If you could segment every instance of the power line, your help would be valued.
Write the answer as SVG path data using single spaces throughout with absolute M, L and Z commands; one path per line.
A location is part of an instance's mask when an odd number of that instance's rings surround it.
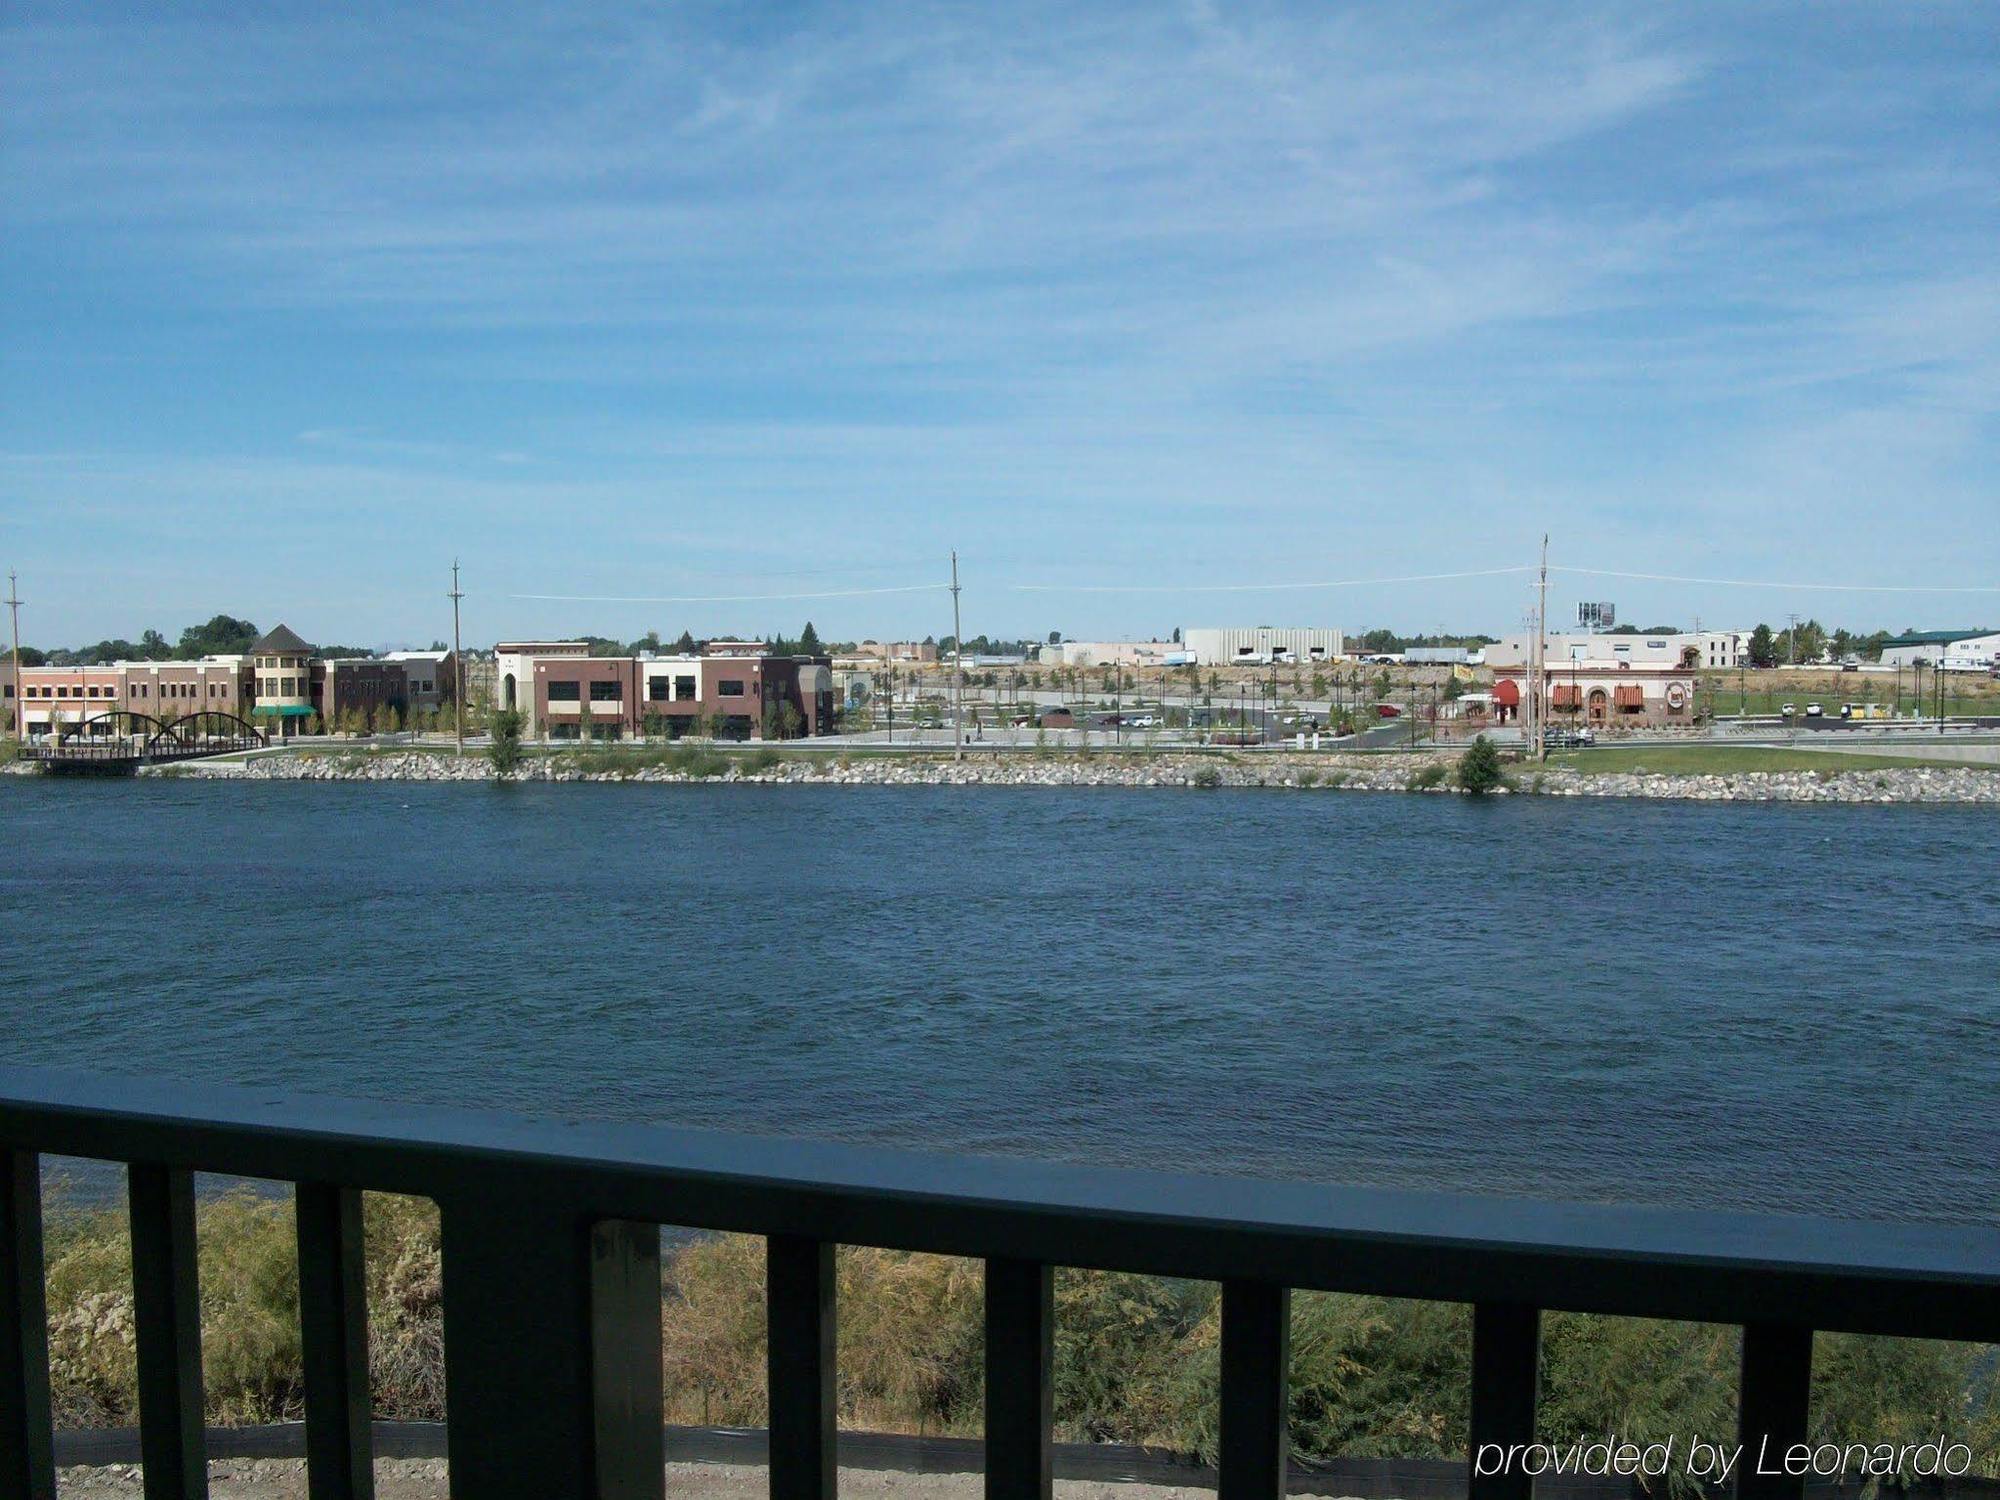
M 1923 586 L 1798 582 L 1670 575 L 1573 566 L 1550 565 L 1550 571 L 1555 572 L 1636 580 L 1724 586 L 1840 592 L 1861 592 L 1927 594 L 2000 594 L 2000 586 Z
M 1512 572 L 1535 572 L 1531 565 L 1526 568 L 1473 568 L 1467 572 L 1416 572 L 1395 578 L 1329 578 L 1308 584 L 1007 584 L 1014 594 L 1256 594 L 1308 588 L 1367 588 L 1373 584 L 1432 584 L 1453 578 L 1494 578 Z
M 946 591 L 951 587 L 947 582 L 905 586 L 806 592 L 715 596 L 590 596 L 524 593 L 510 594 L 508 598 L 531 601 L 589 603 L 688 604 L 766 602 L 886 595 Z

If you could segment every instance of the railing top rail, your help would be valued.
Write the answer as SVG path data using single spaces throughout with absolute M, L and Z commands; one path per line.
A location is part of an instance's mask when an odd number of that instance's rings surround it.
M 1547 1307 L 1729 1322 L 1782 1317 L 1811 1327 L 2000 1340 L 2000 1227 L 1859 1221 L 1457 1195 L 929 1154 L 875 1147 L 586 1120 L 538 1120 L 503 1114 L 19 1067 L 0 1067 L 0 1143 L 51 1154 L 155 1162 L 255 1177 L 329 1182 L 454 1200 L 504 1195 L 589 1215 L 978 1255 L 1462 1301 L 1512 1300 Z

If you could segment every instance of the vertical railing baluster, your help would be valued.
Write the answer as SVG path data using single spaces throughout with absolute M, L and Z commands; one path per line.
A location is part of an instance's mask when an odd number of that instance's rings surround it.
M 600 1474 L 618 1476 L 620 1496 L 664 1493 L 659 1409 L 635 1400 L 615 1409 L 600 1408 L 596 1364 L 600 1349 L 622 1369 L 649 1340 L 653 1360 L 661 1359 L 656 1228 L 595 1226 L 584 1216 L 545 1208 L 532 1185 L 521 1184 L 442 1203 L 447 1440 L 452 1494 L 466 1500 L 496 1495 L 536 1496 L 538 1500 L 595 1500 Z M 645 1278 L 646 1230 L 651 1230 L 651 1304 L 629 1295 L 630 1285 Z M 632 1488 L 643 1481 L 650 1458 L 650 1490 Z
M 659 1500 L 664 1494 L 664 1409 L 660 1229 L 656 1224 L 603 1220 L 591 1232 L 592 1333 L 594 1364 L 594 1415 L 598 1456 L 598 1500 Z
M 1534 1477 L 1506 1458 L 1510 1448 L 1534 1441 L 1539 1377 L 1540 1313 L 1535 1307 L 1511 1303 L 1479 1303 L 1473 1308 L 1468 1500 L 1531 1500 Z
M 1053 1272 L 1050 1266 L 1029 1261 L 995 1258 L 985 1262 L 985 1500 L 1049 1500 L 1052 1494 L 1053 1362 Z
M 775 1235 L 767 1241 L 768 1373 L 770 1492 L 772 1500 L 834 1500 L 837 1480 L 835 1247 L 831 1243 L 800 1236 Z
M 1802 1500 L 1805 1476 L 1758 1471 L 1778 1467 L 1788 1446 L 1806 1441 L 1808 1434 L 1813 1330 L 1795 1325 L 1754 1322 L 1743 1327 L 1739 1397 L 1739 1441 L 1741 1448 L 1736 1484 L 1737 1500 Z
M 55 1500 L 40 1173 L 37 1153 L 0 1146 L 0 1264 L 0 1421 L 0 1494 L 21 1496 L 26 1500 Z
M 1221 1317 L 1219 1470 L 1218 1500 L 1277 1500 L 1285 1494 L 1288 1445 L 1288 1369 L 1290 1298 L 1288 1290 L 1268 1283 L 1231 1281 L 1223 1283 Z
M 192 1172 L 160 1164 L 132 1164 L 128 1176 L 140 1438 L 145 1500 L 199 1500 L 207 1494 L 199 1288 Z
M 309 1500 L 370 1500 L 374 1493 L 364 1247 L 361 1194 L 357 1189 L 302 1182 L 295 1189 L 308 1485 Z

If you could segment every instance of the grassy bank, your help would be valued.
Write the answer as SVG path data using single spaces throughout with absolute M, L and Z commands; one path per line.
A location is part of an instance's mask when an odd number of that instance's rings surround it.
M 1550 763 L 1587 773 L 1649 773 L 1691 775 L 1726 775 L 1747 772 L 1788 772 L 1805 771 L 1825 773 L 1902 770 L 1959 766 L 1990 770 L 1997 769 L 1990 763 L 1777 747 L 1690 744 L 1654 746 L 1607 747 L 1551 754 Z
M 1290 1428 L 1297 1449 L 1315 1455 L 1446 1457 L 1462 1454 L 1467 1417 L 1469 1313 L 1463 1306 L 1304 1293 L 1294 1298 Z M 1057 1284 L 1056 1419 L 1062 1438 L 1145 1442 L 1212 1457 L 1216 1440 L 1218 1297 L 1214 1284 L 1065 1270 Z M 976 1435 L 983 1401 L 981 1282 L 976 1262 L 849 1247 L 839 1255 L 840 1423 L 854 1429 Z M 1553 1440 L 1614 1430 L 1627 1437 L 1733 1432 L 1737 1334 L 1730 1328 L 1554 1314 L 1546 1320 L 1542 1433 Z M 290 1202 L 238 1193 L 204 1202 L 199 1217 L 205 1374 L 211 1423 L 295 1419 L 301 1399 L 294 1244 Z M 2000 1475 L 2000 1407 L 1992 1348 L 1821 1335 L 1814 1366 L 1814 1425 L 1823 1437 L 1917 1442 L 1940 1432 L 1974 1447 L 1979 1473 Z M 689 1243 L 668 1256 L 662 1310 L 669 1421 L 754 1426 L 765 1422 L 762 1241 L 725 1235 Z M 58 1421 L 69 1426 L 122 1425 L 136 1420 L 129 1252 L 121 1214 L 51 1206 L 48 1239 L 52 1365 Z M 442 1280 L 435 1209 L 422 1201 L 370 1195 L 366 1205 L 370 1364 L 378 1416 L 432 1420 L 443 1415 Z

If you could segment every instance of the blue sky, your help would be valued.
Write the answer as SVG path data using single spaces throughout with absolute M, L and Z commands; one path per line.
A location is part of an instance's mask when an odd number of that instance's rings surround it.
M 21 570 L 28 640 L 74 642 L 233 612 L 347 643 L 421 643 L 448 629 L 447 565 L 465 560 L 468 640 L 557 631 L 820 629 L 831 636 L 944 633 L 951 619 L 941 592 L 715 604 L 571 603 L 514 597 L 811 594 L 935 583 L 962 552 L 967 632 L 1159 633 L 1199 622 L 1516 629 L 1529 596 L 1520 574 L 1261 594 L 1200 588 L 1481 570 L 1530 562 L 1544 528 L 1557 564 L 1714 578 L 2000 588 L 2000 19 L 1989 5 L 1333 6 L 40 6 L 16 0 L 0 26 L 0 558 Z M 1749 623 L 1794 609 L 1853 626 L 2000 621 L 2000 593 L 1893 596 L 1562 576 L 1553 607 L 1602 596 L 1641 622 Z

